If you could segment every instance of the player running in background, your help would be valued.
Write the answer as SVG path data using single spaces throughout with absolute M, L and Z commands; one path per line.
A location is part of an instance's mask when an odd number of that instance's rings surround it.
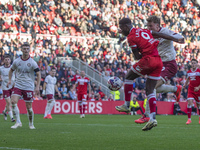
M 55 76 L 56 74 L 56 69 L 54 68 L 52 68 L 50 74 L 51 75 L 46 76 L 45 81 L 43 87 L 43 91 L 42 93 L 43 97 L 45 94 L 47 97 L 47 102 L 48 100 L 45 110 L 44 119 L 52 119 L 51 112 L 52 109 L 55 104 L 55 99 L 54 97 L 55 93 L 55 89 L 57 93 L 58 91 L 58 96 L 61 97 L 61 95 L 56 84 L 57 82 L 57 80 Z
M 162 38 L 158 38 L 159 42 L 159 44 L 157 48 L 158 50 L 158 52 L 161 58 L 163 63 L 163 67 L 161 73 L 161 79 L 159 80 L 158 81 L 155 87 L 155 94 L 157 93 L 161 93 L 174 92 L 175 96 L 176 94 L 177 101 L 179 101 L 181 93 L 181 85 L 174 86 L 170 85 L 166 85 L 165 83 L 169 80 L 176 75 L 177 71 L 177 64 L 175 60 L 176 54 L 176 52 L 173 45 L 173 41 L 179 41 L 179 43 L 184 43 L 184 37 L 172 31 L 167 28 L 164 28 L 160 26 L 160 18 L 156 16 L 150 16 L 147 20 L 147 28 L 150 30 L 169 35 L 173 37 L 171 40 L 166 39 Z M 143 123 L 148 122 L 149 106 L 147 100 L 145 115 L 134 121 L 137 123 Z
M 1 66 L 0 69 L 0 74 L 2 83 L 3 97 L 6 101 L 6 105 L 4 111 L 3 110 L 4 118 L 6 121 L 7 119 L 7 112 L 11 119 L 11 122 L 15 122 L 15 119 L 13 117 L 13 113 L 11 107 L 11 96 L 13 85 L 14 85 L 15 75 L 13 75 L 11 80 L 11 84 L 8 88 L 7 85 L 7 84 L 9 80 L 9 71 L 11 67 L 11 59 L 10 55 L 6 55 L 8 54 L 4 55 L 4 66 Z
M 186 124 L 190 124 L 192 122 L 191 119 L 192 108 L 193 104 L 193 100 L 195 100 L 197 105 L 197 107 L 199 111 L 199 125 L 200 123 L 200 69 L 198 67 L 198 61 L 196 59 L 192 59 L 191 62 L 191 71 L 190 69 L 187 73 L 187 77 L 188 76 L 184 85 L 183 86 L 184 89 L 189 83 L 188 92 L 187 100 L 188 102 L 187 109 L 188 119 L 186 123 Z
M 12 129 L 15 129 L 19 127 L 22 127 L 22 123 L 21 123 L 19 110 L 17 104 L 19 99 L 20 99 L 22 95 L 26 105 L 27 113 L 29 121 L 29 128 L 31 129 L 35 129 L 34 125 L 33 124 L 34 113 L 32 108 L 33 96 L 34 89 L 35 73 L 37 77 L 37 80 L 35 90 L 35 94 L 38 95 L 39 93 L 39 88 L 41 80 L 41 76 L 39 68 L 36 62 L 31 58 L 29 54 L 30 50 L 30 46 L 28 42 L 26 42 L 22 44 L 21 48 L 22 52 L 22 56 L 14 60 L 13 64 L 9 72 L 9 80 L 7 86 L 10 86 L 12 77 L 14 71 L 16 72 L 16 76 L 15 83 L 12 93 L 11 99 L 12 103 L 13 111 L 16 115 L 16 121 L 15 125 L 11 126 Z
M 89 97 L 91 93 L 91 87 L 89 78 L 85 77 L 85 72 L 83 71 L 81 71 L 80 75 L 81 76 L 77 78 L 74 88 L 75 87 L 77 86 L 77 97 L 79 105 L 80 115 L 81 113 L 80 118 L 84 118 L 85 116 L 86 101 L 87 99 L 87 87 L 89 87 Z
M 154 92 L 154 90 L 158 80 L 160 79 L 160 74 L 163 66 L 162 61 L 158 53 L 157 47 L 159 43 L 159 41 L 155 40 L 152 35 L 153 34 L 157 36 L 162 37 L 167 39 L 172 38 L 171 37 L 165 34 L 152 31 L 146 29 L 136 28 L 133 27 L 130 19 L 128 18 L 124 18 L 119 21 L 119 26 L 123 35 L 127 36 L 127 38 L 129 45 L 132 49 L 135 59 L 139 61 L 132 66 L 130 71 L 126 74 L 124 86 L 125 100 L 125 104 L 121 106 L 117 106 L 115 107 L 117 111 L 124 112 L 130 112 L 129 106 L 130 104 L 131 94 L 133 90 L 133 80 L 139 77 L 140 76 L 148 75 L 148 77 L 146 83 L 146 87 L 147 101 L 149 102 L 150 110 L 150 119 L 146 125 L 142 128 L 143 132 L 151 129 L 156 126 L 157 126 L 157 122 L 155 117 L 156 113 L 156 100 Z

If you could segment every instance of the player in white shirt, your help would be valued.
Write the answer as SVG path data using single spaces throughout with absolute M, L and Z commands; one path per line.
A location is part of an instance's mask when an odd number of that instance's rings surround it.
M 52 109 L 55 103 L 55 99 L 54 97 L 55 93 L 55 89 L 57 93 L 58 91 L 58 96 L 61 97 L 61 95 L 56 84 L 57 82 L 57 80 L 55 76 L 56 74 L 56 69 L 54 68 L 52 68 L 50 74 L 51 75 L 46 76 L 45 81 L 43 85 L 43 90 L 42 94 L 43 96 L 46 95 L 47 97 L 48 102 L 47 103 L 45 110 L 44 119 L 52 119 L 51 112 Z
M 172 31 L 167 28 L 164 28 L 160 26 L 160 18 L 156 16 L 150 16 L 147 20 L 147 28 L 150 30 L 169 35 L 172 37 L 170 41 L 169 39 L 158 38 L 159 42 L 159 44 L 157 48 L 163 63 L 163 67 L 161 73 L 161 79 L 159 80 L 158 81 L 155 88 L 155 94 L 157 93 L 161 93 L 174 92 L 177 98 L 177 101 L 179 101 L 182 87 L 179 85 L 175 86 L 169 85 L 164 84 L 173 77 L 174 77 L 177 72 L 177 66 L 175 58 L 176 56 L 176 52 L 173 45 L 173 41 L 180 43 L 184 43 L 184 38 L 183 36 Z M 134 121 L 137 123 L 144 123 L 148 121 L 148 120 L 149 119 L 144 116 L 139 119 Z M 146 109 L 145 113 L 148 117 L 149 109 L 149 104 L 146 104 Z
M 34 94 L 38 95 L 39 93 L 39 88 L 41 80 L 41 74 L 38 66 L 36 62 L 31 58 L 29 54 L 30 50 L 30 46 L 29 43 L 25 42 L 21 47 L 22 51 L 22 56 L 16 59 L 15 59 L 9 72 L 9 81 L 7 85 L 8 87 L 11 83 L 11 79 L 14 70 L 16 74 L 16 76 L 15 83 L 12 94 L 11 98 L 13 109 L 13 111 L 16 115 L 16 124 L 10 127 L 13 129 L 15 129 L 19 127 L 22 127 L 22 123 L 21 123 L 19 110 L 17 104 L 22 95 L 26 105 L 27 113 L 29 120 L 29 128 L 31 129 L 35 129 L 34 125 L 33 124 L 34 113 L 32 108 L 33 96 L 33 92 L 35 92 Z M 36 88 L 34 85 L 35 77 L 35 73 L 37 77 Z
M 0 74 L 2 83 L 3 97 L 6 101 L 6 106 L 3 112 L 4 116 L 4 119 L 7 120 L 7 112 L 10 117 L 12 122 L 15 122 L 15 118 L 14 120 L 13 115 L 11 107 L 11 95 L 13 86 L 14 84 L 15 76 L 14 74 L 11 80 L 11 84 L 8 88 L 7 85 L 9 78 L 9 71 L 11 67 L 11 59 L 10 55 L 6 55 L 8 54 L 4 55 L 4 65 L 0 67 Z

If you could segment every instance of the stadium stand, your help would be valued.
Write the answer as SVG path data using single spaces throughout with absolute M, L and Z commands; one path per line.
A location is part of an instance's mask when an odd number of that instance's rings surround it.
M 124 37 L 117 33 L 118 25 L 118 20 L 124 17 L 128 17 L 133 20 L 133 24 L 137 27 L 146 28 L 146 20 L 149 15 L 157 15 L 161 17 L 163 27 L 167 27 L 176 32 L 180 33 L 185 37 L 186 41 L 185 45 L 174 44 L 177 52 L 178 72 L 176 76 L 168 83 L 173 85 L 185 83 L 186 73 L 190 67 L 189 63 L 192 58 L 197 59 L 200 63 L 200 6 L 197 1 L 193 0 L 137 0 L 139 1 L 131 0 L 61 0 L 1 0 L 0 5 L 0 60 L 2 66 L 2 56 L 6 53 L 10 54 L 14 59 L 21 55 L 20 47 L 21 41 L 27 41 L 31 43 L 31 57 L 39 64 L 41 71 L 43 81 L 51 66 L 57 67 L 57 76 L 60 86 L 59 86 L 62 91 L 62 85 L 66 84 L 67 91 L 64 95 L 69 99 L 75 99 L 73 95 L 73 91 L 70 90 L 74 83 L 76 74 L 69 68 L 60 62 L 55 61 L 55 57 L 78 58 L 103 74 L 107 79 L 111 76 L 118 76 L 123 80 L 130 67 L 134 62 L 131 52 L 126 42 L 124 42 Z M 135 94 L 139 95 L 147 78 L 143 77 L 136 80 L 133 86 Z M 158 100 L 164 100 L 169 101 L 173 100 L 173 93 L 157 94 Z M 187 89 L 183 89 L 182 94 L 181 101 L 185 101 L 187 93 Z M 93 86 L 93 93 L 98 101 L 98 87 Z M 63 82 L 63 78 L 68 80 Z M 35 99 L 43 99 L 39 97 Z

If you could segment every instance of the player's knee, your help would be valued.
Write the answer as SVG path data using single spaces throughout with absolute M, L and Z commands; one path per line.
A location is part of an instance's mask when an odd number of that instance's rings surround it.
M 32 108 L 30 108 L 26 110 L 29 112 L 27 113 L 32 114 L 33 111 Z

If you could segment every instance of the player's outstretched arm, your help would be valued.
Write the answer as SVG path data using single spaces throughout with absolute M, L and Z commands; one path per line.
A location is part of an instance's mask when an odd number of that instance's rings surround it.
M 183 44 L 185 43 L 184 37 L 175 35 L 176 36 L 170 35 L 169 35 L 162 33 L 154 31 L 151 32 L 154 37 L 162 38 L 173 41 L 178 43 Z

